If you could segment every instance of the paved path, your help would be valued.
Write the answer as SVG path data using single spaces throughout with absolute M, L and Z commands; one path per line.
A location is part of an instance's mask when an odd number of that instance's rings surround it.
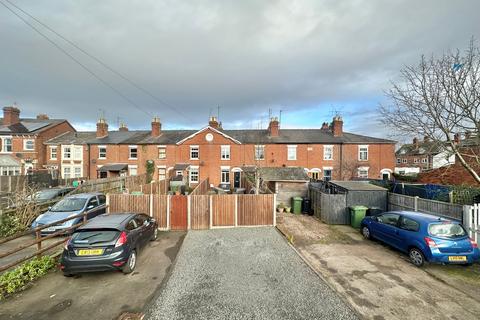
M 181 232 L 161 232 L 157 241 L 149 243 L 147 248 L 140 252 L 138 264 L 133 274 L 125 275 L 120 272 L 108 272 L 86 273 L 70 278 L 65 278 L 58 269 L 35 282 L 32 287 L 11 297 L 4 301 L 0 301 L 0 320 L 27 320 L 61 320 L 65 319 L 86 320 L 109 320 L 116 319 L 124 312 L 141 312 L 147 303 L 153 296 L 160 286 L 180 247 L 185 233 Z
M 236 229 L 221 229 L 205 231 L 192 231 L 187 234 L 168 282 L 165 283 L 159 294 L 147 311 L 147 319 L 356 319 L 355 315 L 346 305 L 298 256 L 274 228 L 238 228 Z

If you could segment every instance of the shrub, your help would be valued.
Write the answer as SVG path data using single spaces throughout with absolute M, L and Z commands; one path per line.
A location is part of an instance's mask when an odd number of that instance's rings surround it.
M 56 260 L 49 256 L 43 256 L 43 257 L 31 260 L 10 271 L 3 273 L 0 277 L 0 300 L 4 299 L 10 295 L 25 289 L 28 284 L 38 278 L 46 274 L 49 270 L 55 266 Z
M 0 215 L 0 238 L 7 237 L 12 235 L 18 232 L 24 231 L 26 228 L 14 215 L 8 214 L 2 214 L 4 215 Z

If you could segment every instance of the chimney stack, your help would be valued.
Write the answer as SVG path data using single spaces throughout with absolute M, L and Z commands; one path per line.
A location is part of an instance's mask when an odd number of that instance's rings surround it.
M 151 133 L 152 137 L 156 137 L 160 136 L 161 132 L 161 123 L 159 118 L 158 117 L 154 117 L 151 123 Z
M 413 143 L 415 146 L 416 147 L 420 146 L 419 145 L 419 142 L 417 137 L 414 137 L 413 139 Z
M 123 123 L 120 124 L 119 131 L 123 132 L 128 131 L 128 128 L 125 123 L 121 122 Z
M 459 133 L 455 133 L 454 136 L 454 142 L 455 144 L 459 144 L 460 142 L 460 135 Z
M 35 117 L 39 120 L 49 120 L 49 116 L 46 114 L 39 114 Z
M 277 117 L 273 117 L 270 119 L 269 128 L 268 126 L 269 135 L 272 137 L 278 137 L 279 135 L 279 131 L 280 127 L 279 126 L 279 122 Z
M 100 118 L 97 123 L 96 126 L 97 128 L 96 133 L 96 137 L 99 138 L 105 137 L 108 136 L 108 125 L 105 120 L 104 118 Z
M 220 127 L 219 123 L 216 117 L 212 116 L 211 116 L 209 120 L 209 126 L 215 129 L 219 129 Z
M 328 122 L 323 122 L 322 125 L 321 130 L 326 131 L 328 131 L 330 129 L 329 126 Z
M 3 125 L 8 126 L 12 125 L 17 124 L 20 122 L 20 111 L 15 105 L 13 106 L 4 107 L 3 110 L 4 115 L 3 118 Z
M 335 137 L 339 137 L 343 135 L 343 119 L 339 116 L 335 116 L 333 119 L 332 124 L 332 128 L 333 136 Z

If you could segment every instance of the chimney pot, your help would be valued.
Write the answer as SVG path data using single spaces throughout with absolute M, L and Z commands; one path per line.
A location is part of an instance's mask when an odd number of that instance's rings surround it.
M 97 127 L 96 133 L 96 137 L 99 138 L 105 137 L 108 136 L 108 125 L 105 120 L 106 119 L 100 118 L 97 123 L 96 127 Z
M 343 135 L 343 119 L 339 116 L 335 116 L 333 119 L 332 124 L 332 128 L 333 136 L 335 137 L 339 137 Z
M 39 120 L 48 120 L 49 118 L 50 117 L 46 114 L 39 114 L 35 117 Z
M 3 125 L 9 126 L 11 125 L 18 124 L 20 121 L 20 111 L 17 107 L 13 106 L 8 106 L 3 108 L 4 115 L 3 120 Z
M 120 131 L 124 132 L 129 130 L 128 129 L 128 128 L 125 123 L 122 122 L 120 125 L 119 130 Z
M 219 129 L 220 127 L 220 125 L 216 117 L 212 116 L 211 116 L 209 120 L 209 124 L 208 125 L 213 128 L 215 129 Z

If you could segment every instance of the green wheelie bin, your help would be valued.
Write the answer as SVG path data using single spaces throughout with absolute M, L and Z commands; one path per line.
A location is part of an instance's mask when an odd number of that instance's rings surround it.
M 297 214 L 301 214 L 302 210 L 302 203 L 303 199 L 300 197 L 292 197 L 292 213 Z
M 354 228 L 358 229 L 360 228 L 362 219 L 365 217 L 367 209 L 369 209 L 367 207 L 359 205 L 360 206 L 354 206 L 350 207 L 350 216 L 351 226 Z

